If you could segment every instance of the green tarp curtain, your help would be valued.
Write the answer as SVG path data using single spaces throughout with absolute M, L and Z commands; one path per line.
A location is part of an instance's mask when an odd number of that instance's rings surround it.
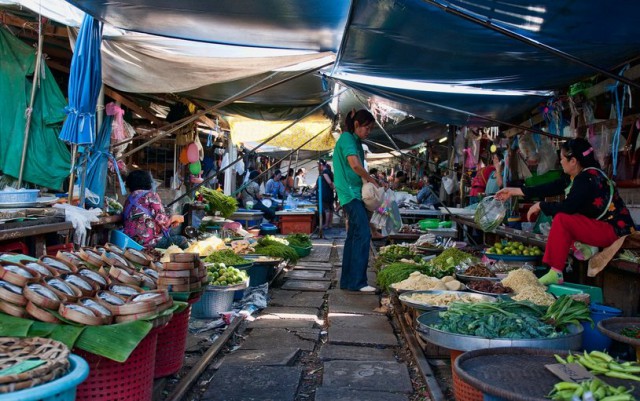
M 11 177 L 18 177 L 23 145 L 26 117 L 25 113 L 30 98 L 35 61 L 35 51 L 4 28 L 0 26 L 0 171 Z M 67 103 L 49 68 L 44 63 L 34 104 L 23 176 L 25 181 L 52 189 L 60 190 L 63 182 L 69 175 L 70 169 L 70 153 L 66 145 L 57 138 L 65 117 L 64 108 Z

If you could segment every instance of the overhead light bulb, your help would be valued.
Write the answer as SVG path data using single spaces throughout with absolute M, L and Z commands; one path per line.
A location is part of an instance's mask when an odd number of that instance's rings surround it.
M 437 142 L 442 143 L 443 143 L 447 141 L 448 139 L 448 137 L 444 136 L 446 137 L 443 137 Z

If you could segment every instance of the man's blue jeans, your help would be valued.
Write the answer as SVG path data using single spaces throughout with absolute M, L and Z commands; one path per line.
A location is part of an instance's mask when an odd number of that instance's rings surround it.
M 361 200 L 355 199 L 343 206 L 343 209 L 347 212 L 348 220 L 348 227 L 347 236 L 344 246 L 341 277 L 340 282 L 340 288 L 348 290 L 357 291 L 368 285 L 366 273 L 368 266 L 370 248 L 371 234 L 367 213 L 364 204 Z

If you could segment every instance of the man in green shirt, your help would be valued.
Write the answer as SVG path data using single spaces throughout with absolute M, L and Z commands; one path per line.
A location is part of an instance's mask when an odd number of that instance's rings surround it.
M 347 237 L 345 241 L 340 282 L 340 288 L 353 291 L 372 292 L 377 289 L 368 285 L 366 273 L 368 265 L 371 235 L 367 213 L 361 196 L 363 182 L 371 182 L 377 187 L 377 181 L 367 173 L 363 166 L 364 154 L 361 141 L 367 138 L 375 122 L 373 115 L 365 109 L 349 112 L 345 120 L 346 131 L 342 133 L 336 144 L 333 155 L 334 167 L 334 181 L 339 201 L 348 216 L 348 224 Z

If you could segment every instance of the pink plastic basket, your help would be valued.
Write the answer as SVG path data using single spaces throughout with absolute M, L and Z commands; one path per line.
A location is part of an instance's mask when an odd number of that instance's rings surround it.
M 159 329 L 153 329 L 140 343 L 125 362 L 119 363 L 104 357 L 89 353 L 75 348 L 74 353 L 78 354 L 88 362 L 90 370 L 89 377 L 77 388 L 76 401 L 152 401 L 157 338 Z
M 191 304 L 186 309 L 179 313 L 175 314 L 166 326 L 158 334 L 156 350 L 156 358 L 154 378 L 158 378 L 168 376 L 177 373 L 183 366 L 188 330 L 188 326 L 191 309 Z

